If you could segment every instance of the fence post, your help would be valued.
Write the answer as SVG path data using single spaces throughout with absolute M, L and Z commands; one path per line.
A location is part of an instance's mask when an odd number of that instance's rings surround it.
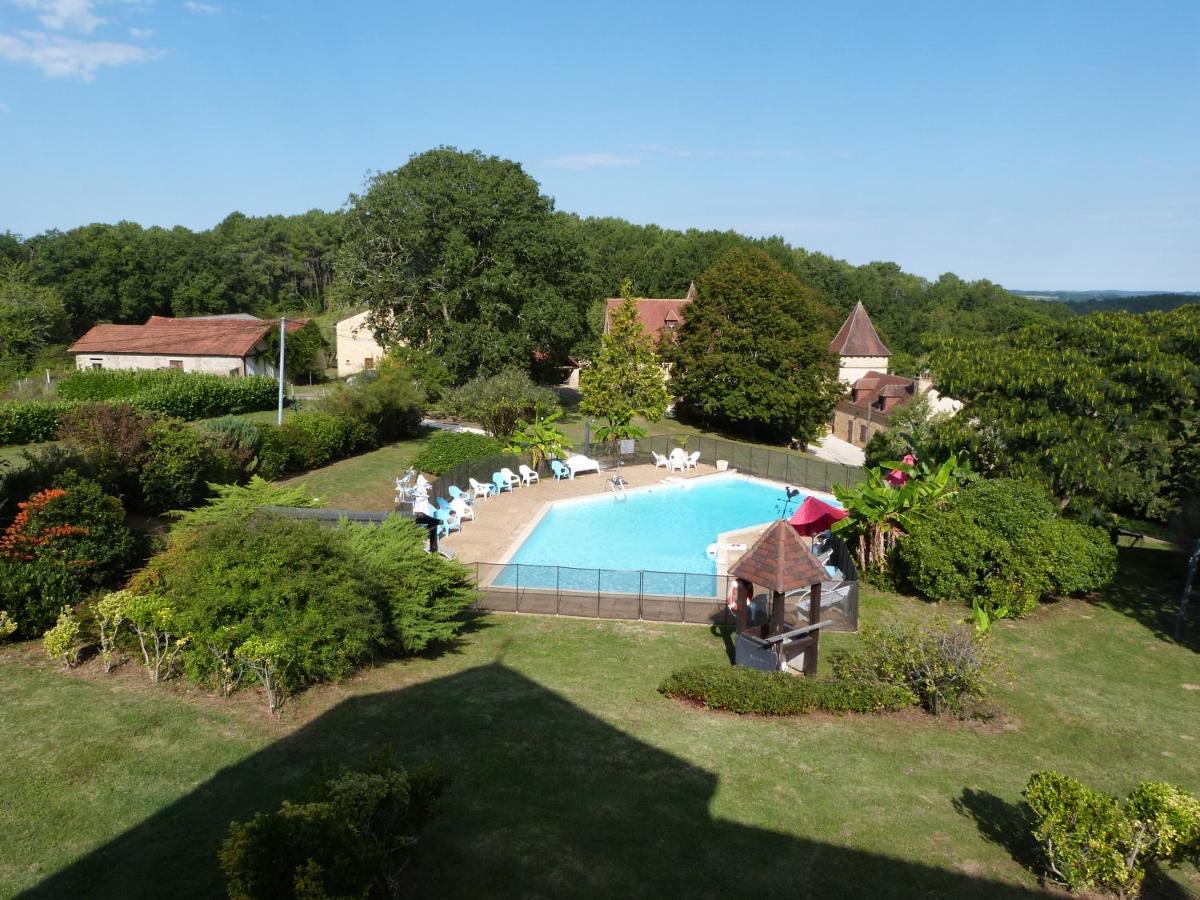
M 561 578 L 561 567 L 556 566 L 556 597 L 555 614 L 560 616 L 561 592 L 561 588 L 560 584 Z
M 521 600 L 520 589 L 520 573 L 521 565 L 517 564 L 515 567 L 516 571 L 515 588 L 515 612 L 520 613 L 520 604 Z
M 643 619 L 643 605 L 644 583 L 644 570 L 639 570 L 639 581 L 638 604 L 638 619 L 639 621 Z

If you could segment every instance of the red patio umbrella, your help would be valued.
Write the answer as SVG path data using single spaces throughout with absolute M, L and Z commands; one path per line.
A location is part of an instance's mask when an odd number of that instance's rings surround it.
M 845 517 L 847 513 L 844 509 L 830 505 L 813 496 L 808 496 L 788 521 L 801 536 L 812 536 L 829 529 L 833 523 Z

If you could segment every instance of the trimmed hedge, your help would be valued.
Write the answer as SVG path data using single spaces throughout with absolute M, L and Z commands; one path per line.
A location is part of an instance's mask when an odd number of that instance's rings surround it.
M 235 377 L 164 370 L 83 370 L 68 375 L 58 383 L 58 395 L 65 400 L 122 400 L 140 408 L 190 420 L 228 414 L 235 414 L 273 408 L 277 401 L 278 384 L 274 379 L 264 376 Z
M 36 402 L 12 402 L 0 404 L 0 445 L 39 443 L 53 440 L 57 437 L 63 415 L 78 406 L 77 402 L 66 401 L 52 402 L 34 401 Z
M 419 471 L 435 475 L 442 475 L 458 464 L 468 460 L 493 456 L 502 454 L 505 444 L 491 436 L 468 432 L 441 431 L 431 436 L 427 444 L 414 459 L 412 465 Z
M 903 686 L 864 681 L 810 679 L 779 672 L 768 673 L 749 668 L 715 664 L 708 664 L 675 671 L 662 682 L 658 691 L 669 696 L 699 701 L 709 708 L 726 710 L 737 713 L 780 716 L 802 714 L 814 711 L 874 713 L 899 710 L 915 705 L 917 697 Z

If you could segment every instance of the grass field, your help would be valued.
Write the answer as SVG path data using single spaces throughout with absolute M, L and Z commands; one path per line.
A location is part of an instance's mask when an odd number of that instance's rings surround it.
M 319 469 L 285 480 L 284 484 L 301 484 L 327 508 L 358 510 L 390 510 L 394 508 L 395 479 L 403 474 L 413 459 L 426 443 L 427 435 L 412 440 L 395 443 L 376 450 L 340 461 Z
M 31 897 L 221 896 L 214 854 L 230 820 L 272 807 L 304 786 L 315 763 L 356 760 L 384 745 L 410 761 L 438 760 L 450 781 L 437 818 L 425 834 L 411 879 L 416 896 L 461 897 L 637 896 L 738 897 L 780 892 L 801 897 L 1030 897 L 1043 893 L 1026 869 L 1020 792 L 1032 771 L 1053 766 L 1116 793 L 1145 778 L 1161 778 L 1200 791 L 1200 638 L 1192 628 L 1182 646 L 1164 637 L 1175 598 L 1177 557 L 1141 549 L 1122 551 L 1122 577 L 1129 582 L 1100 602 L 1062 601 L 994 632 L 1011 674 L 998 691 L 1003 718 L 987 725 L 931 720 L 917 713 L 891 717 L 743 718 L 686 707 L 656 694 L 656 685 L 674 666 L 726 658 L 722 638 L 701 627 L 494 615 L 479 619 L 456 646 L 439 655 L 383 664 L 341 684 L 312 689 L 271 720 L 248 694 L 223 702 L 178 683 L 154 689 L 132 663 L 105 678 L 91 664 L 71 673 L 56 669 L 33 644 L 0 647 L 0 897 L 28 890 Z M 865 591 L 862 618 L 927 617 L 935 610 L 910 599 Z M 1200 876 L 1190 869 L 1150 882 L 1148 897 L 1200 896 Z M 851 644 L 854 635 L 832 635 L 823 648 Z

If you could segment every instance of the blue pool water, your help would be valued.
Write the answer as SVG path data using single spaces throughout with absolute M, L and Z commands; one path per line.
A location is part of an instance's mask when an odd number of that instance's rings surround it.
M 622 501 L 610 495 L 553 503 L 495 581 L 496 585 L 677 596 L 714 596 L 717 590 L 715 562 L 706 557 L 706 549 L 721 533 L 771 521 L 784 512 L 784 487 L 730 475 L 630 491 Z M 806 496 L 802 494 L 788 504 L 787 513 L 793 512 Z

